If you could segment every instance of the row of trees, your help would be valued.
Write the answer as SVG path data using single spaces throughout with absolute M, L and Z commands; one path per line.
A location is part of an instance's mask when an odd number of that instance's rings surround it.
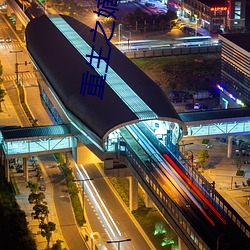
M 57 250 L 61 250 L 62 248 L 61 244 L 62 242 L 61 240 L 57 240 L 55 244 L 54 243 L 51 249 L 50 246 L 50 241 L 52 236 L 53 230 L 54 232 L 56 228 L 56 224 L 50 221 L 48 221 L 48 217 L 49 211 L 46 200 L 45 199 L 45 194 L 42 192 L 38 192 L 38 183 L 35 183 L 31 181 L 29 181 L 27 187 L 28 188 L 30 188 L 31 193 L 28 198 L 28 200 L 30 204 L 34 204 L 33 208 L 34 212 L 31 214 L 32 218 L 38 220 L 39 224 L 39 228 L 41 229 L 41 235 L 46 238 L 47 242 L 47 249 Z
M 3 80 L 2 76 L 3 72 L 3 67 L 0 61 L 0 112 L 2 112 L 2 108 L 1 104 L 4 100 L 5 94 L 6 96 L 6 91 L 4 90 L 2 86 Z

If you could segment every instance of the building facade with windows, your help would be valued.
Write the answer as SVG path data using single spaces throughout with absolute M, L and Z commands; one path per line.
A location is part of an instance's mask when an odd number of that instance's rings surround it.
M 235 34 L 227 34 L 219 35 L 219 40 L 220 38 L 222 42 L 221 59 L 222 62 L 221 67 L 221 83 L 217 86 L 221 92 L 220 99 L 222 108 L 246 107 L 250 107 L 250 42 L 250 33 L 239 33 Z
M 228 0 L 228 7 L 227 18 L 227 22 L 229 29 L 241 29 L 245 28 L 246 24 L 246 18 L 247 18 L 246 14 L 246 10 L 247 2 L 250 2 L 246 0 Z
M 200 25 L 210 31 L 216 31 L 235 30 L 244 30 L 246 26 L 246 22 L 250 21 L 250 0 L 181 0 L 183 1 L 176 0 L 172 0 L 178 5 L 180 5 L 182 16 L 189 18 L 193 21 L 197 21 L 199 25 Z

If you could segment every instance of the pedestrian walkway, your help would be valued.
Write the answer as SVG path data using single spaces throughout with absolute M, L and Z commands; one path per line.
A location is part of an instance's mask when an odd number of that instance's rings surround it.
M 27 79 L 36 79 L 36 77 L 34 73 L 20 73 L 19 76 L 22 79 L 20 80 Z M 12 81 L 16 80 L 16 74 L 3 74 L 2 77 L 4 81 Z
M 27 183 L 24 178 L 25 178 L 23 173 L 18 173 L 13 168 L 11 175 L 11 179 L 12 177 L 17 185 L 18 189 L 20 193 L 16 195 L 16 199 L 22 210 L 25 212 L 28 224 L 35 238 L 37 245 L 37 250 L 42 250 L 46 249 L 47 243 L 46 238 L 42 237 L 40 233 L 39 225 L 38 220 L 32 218 L 32 213 L 34 212 L 33 207 L 35 205 L 28 202 L 28 198 L 31 192 L 29 188 L 27 188 Z M 44 181 L 46 185 L 46 190 L 42 192 L 44 192 L 45 196 L 45 200 L 49 209 L 48 220 L 56 224 L 56 230 L 52 234 L 50 246 L 51 246 L 58 240 L 62 240 L 62 246 L 68 248 L 61 232 L 60 226 L 57 215 L 54 203 L 53 188 L 50 180 L 39 158 L 37 162 L 41 168 L 42 172 L 42 176 Z M 35 183 L 40 183 L 37 176 L 37 172 L 33 169 L 31 161 L 28 162 L 29 174 L 29 180 Z
M 1 104 L 2 111 L 0 113 L 0 126 L 22 126 L 22 124 L 12 103 L 10 99 L 9 95 L 5 95 L 4 100 Z M 4 86 L 4 84 L 2 84 L 2 89 L 6 90 Z
M 0 44 L 0 50 L 13 49 L 17 48 L 21 48 L 23 46 L 19 43 L 13 43 L 9 44 Z

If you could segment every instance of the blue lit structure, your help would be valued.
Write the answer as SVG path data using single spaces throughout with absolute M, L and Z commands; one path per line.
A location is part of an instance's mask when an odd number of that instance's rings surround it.
M 109 135 L 117 129 L 130 124 L 142 121 L 150 121 L 155 120 L 164 121 L 169 129 L 174 128 L 171 136 L 173 143 L 177 143 L 186 132 L 186 128 L 184 124 L 163 91 L 142 71 L 129 59 L 119 51 L 116 47 L 111 44 L 111 53 L 106 80 L 106 84 L 102 101 L 89 95 L 83 96 L 79 95 L 83 72 L 89 71 L 92 74 L 103 75 L 107 65 L 105 61 L 101 60 L 100 67 L 92 69 L 87 63 L 90 59 L 86 56 L 91 53 L 91 47 L 93 43 L 92 34 L 89 27 L 71 17 L 62 15 L 51 15 L 47 16 L 42 16 L 30 21 L 26 28 L 26 37 L 27 47 L 34 65 L 40 73 L 38 80 L 42 97 L 45 103 L 57 122 L 58 123 L 71 124 L 74 128 L 73 134 L 85 145 L 89 146 L 94 144 L 99 150 L 99 153 L 107 151 L 109 140 Z M 95 47 L 96 55 L 102 45 L 106 43 L 104 36 L 98 33 L 96 37 Z

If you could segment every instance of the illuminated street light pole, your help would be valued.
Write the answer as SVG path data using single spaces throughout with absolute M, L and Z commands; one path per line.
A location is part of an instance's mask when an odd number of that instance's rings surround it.
M 183 147 L 181 152 L 184 153 L 185 151 L 185 146 L 188 145 L 192 145 L 193 143 L 194 142 L 184 144 L 184 142 L 181 144 L 176 144 L 180 147 L 181 145 Z
M 123 240 L 117 240 L 111 241 L 107 241 L 107 244 L 114 243 L 118 243 L 118 250 L 120 250 L 120 243 L 122 242 L 131 241 L 131 239 L 125 239 Z
M 24 51 L 19 50 L 17 51 L 9 51 L 9 53 L 15 53 L 16 55 L 15 72 L 16 74 L 16 84 L 18 84 L 18 61 L 17 54 L 22 52 Z
M 118 41 L 120 44 L 121 38 L 121 25 L 123 24 L 119 24 L 118 27 Z
M 197 19 L 198 17 L 195 13 L 194 16 L 196 20 L 196 25 L 195 32 L 195 36 L 197 36 L 197 24 L 198 20 Z
M 189 152 L 191 152 L 191 159 L 190 157 L 191 161 L 192 167 L 193 165 L 193 161 L 194 157 L 193 152 L 192 150 L 186 150 L 187 154 Z M 189 155 L 188 158 L 189 160 Z
M 225 233 L 221 233 L 218 237 L 217 239 L 216 246 L 216 250 L 219 250 L 220 240 L 220 239 L 224 234 L 225 236 Z

